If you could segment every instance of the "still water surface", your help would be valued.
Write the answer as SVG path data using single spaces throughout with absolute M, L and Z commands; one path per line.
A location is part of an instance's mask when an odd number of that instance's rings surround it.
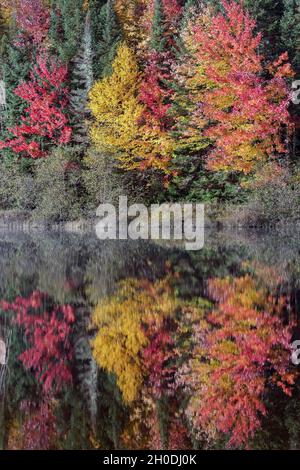
M 148 242 L 102 242 L 92 235 L 45 233 L 1 232 L 0 237 L 0 443 L 2 449 L 215 449 L 232 448 L 291 449 L 300 448 L 300 392 L 297 368 L 291 361 L 290 343 L 300 337 L 298 329 L 300 310 L 300 239 L 297 230 L 292 229 L 284 233 L 231 231 L 207 234 L 204 250 L 189 253 L 176 246 L 165 246 Z

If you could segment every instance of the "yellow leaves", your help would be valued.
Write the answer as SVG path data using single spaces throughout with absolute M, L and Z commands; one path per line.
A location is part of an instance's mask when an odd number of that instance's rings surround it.
M 152 129 L 144 125 L 139 125 L 144 107 L 138 100 L 140 80 L 140 74 L 134 54 L 126 44 L 122 43 L 119 48 L 114 62 L 112 75 L 96 82 L 89 93 L 89 107 L 94 117 L 94 121 L 90 128 L 90 136 L 97 149 L 113 153 L 120 162 L 120 166 L 127 170 L 150 167 L 162 170 L 166 170 L 168 162 L 175 146 L 171 137 L 157 129 Z
M 122 159 L 133 160 L 132 150 L 139 133 L 137 122 L 143 108 L 138 102 L 137 98 L 140 79 L 138 67 L 133 54 L 124 42 L 119 48 L 117 55 L 113 64 L 113 72 L 111 76 L 95 83 L 89 94 L 89 106 L 95 119 L 90 130 L 91 139 L 99 149 L 114 152 Z
M 139 362 L 138 353 L 141 348 L 147 344 L 145 336 L 141 331 L 139 319 L 135 317 L 133 313 L 110 322 L 109 326 L 101 328 L 93 343 L 93 349 L 95 358 L 99 365 L 111 373 L 115 373 L 118 379 L 117 382 L 120 389 L 126 402 L 130 402 L 134 400 L 142 383 L 142 373 Z
M 0 17 L 4 22 L 5 24 L 9 24 L 12 16 L 12 7 L 6 7 L 0 6 Z
M 122 27 L 124 36 L 126 41 L 135 52 L 137 52 L 141 49 L 146 39 L 147 34 L 141 16 L 141 12 L 143 11 L 143 7 L 147 4 L 147 0 L 115 0 L 115 10 Z
M 161 320 L 166 317 L 172 316 L 178 307 L 178 301 L 169 286 L 169 277 L 152 284 L 147 281 L 141 281 L 134 279 L 129 279 L 120 283 L 117 293 L 97 306 L 93 315 L 93 325 L 99 330 L 92 344 L 93 354 L 97 363 L 103 368 L 117 376 L 117 383 L 122 393 L 125 402 L 130 403 L 136 399 L 143 382 L 143 372 L 139 354 L 147 344 L 147 339 L 142 326 L 154 320 Z

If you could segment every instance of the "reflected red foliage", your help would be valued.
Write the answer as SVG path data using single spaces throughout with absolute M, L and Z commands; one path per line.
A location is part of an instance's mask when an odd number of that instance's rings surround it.
M 47 296 L 39 291 L 37 291 L 27 298 L 17 297 L 13 303 L 1 302 L 1 306 L 4 310 L 16 312 L 15 323 L 24 329 L 26 337 L 30 346 L 27 350 L 22 353 L 19 357 L 25 368 L 34 371 L 36 377 L 42 385 L 44 393 L 48 393 L 58 391 L 66 384 L 72 382 L 72 375 L 69 364 L 73 356 L 73 353 L 70 342 L 70 332 L 75 319 L 73 308 L 69 305 L 58 306 L 49 311 L 43 309 L 43 304 Z

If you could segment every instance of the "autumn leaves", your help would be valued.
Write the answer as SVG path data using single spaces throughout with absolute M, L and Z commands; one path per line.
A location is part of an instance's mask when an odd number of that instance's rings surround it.
M 127 170 L 153 168 L 169 173 L 173 155 L 179 152 L 183 145 L 193 153 L 195 148 L 205 152 L 207 167 L 214 171 L 238 171 L 246 174 L 252 172 L 257 165 L 286 152 L 283 136 L 289 121 L 289 94 L 286 79 L 293 75 L 286 53 L 272 64 L 267 65 L 265 60 L 258 52 L 261 42 L 261 36 L 255 33 L 255 23 L 238 2 L 224 2 L 224 13 L 216 13 L 210 8 L 197 12 L 191 9 L 183 28 L 178 25 L 179 37 L 170 32 L 171 25 L 163 9 L 157 10 L 160 2 L 156 2 L 147 52 L 143 55 L 125 42 L 120 45 L 113 66 L 113 72 L 111 76 L 95 83 L 90 93 L 90 105 L 94 119 L 91 129 L 91 139 L 98 148 L 112 152 L 121 161 L 121 166 Z M 160 42 L 157 36 L 158 29 L 161 33 Z

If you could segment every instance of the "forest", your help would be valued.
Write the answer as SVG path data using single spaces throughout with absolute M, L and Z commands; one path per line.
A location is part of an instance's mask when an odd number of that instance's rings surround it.
M 293 103 L 292 92 L 300 66 L 299 37 L 300 4 L 298 0 L 106 0 L 0 0 L 0 212 L 48 223 L 93 217 L 100 202 L 113 202 L 123 193 L 132 201 L 146 203 L 175 201 L 205 202 L 210 219 L 226 223 L 258 226 L 299 221 L 300 174 L 299 165 L 299 105 Z
M 300 203 L 300 103 L 300 0 L 0 0 L 0 450 L 235 450 L 300 450 L 300 365 L 293 360 L 293 344 L 300 339 Z M 204 203 L 208 223 L 203 250 L 184 250 L 181 240 L 100 240 L 92 230 L 65 230 L 69 223 L 94 221 L 99 203 L 116 203 L 121 195 L 127 197 L 129 204 Z M 25 222 L 25 227 L 10 227 L 10 221 Z

